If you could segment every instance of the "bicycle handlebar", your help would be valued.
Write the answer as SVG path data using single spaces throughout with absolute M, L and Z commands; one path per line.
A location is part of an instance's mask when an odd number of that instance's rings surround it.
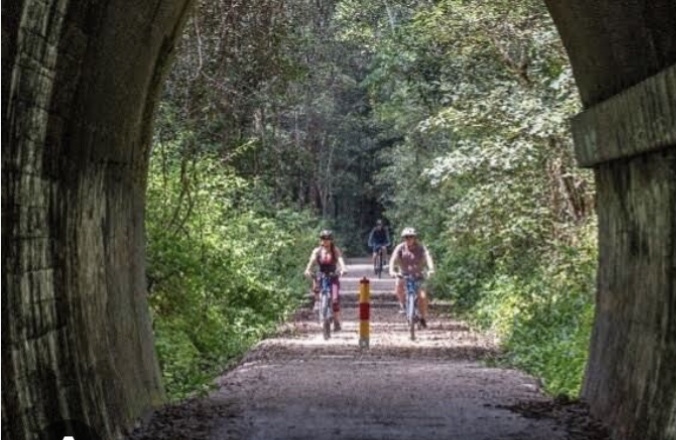
M 406 275 L 403 274 L 399 272 L 396 272 L 395 275 L 396 278 L 405 279 L 411 278 L 412 279 L 425 279 L 429 278 L 429 274 L 425 273 L 421 274 L 420 276 Z
M 337 271 L 339 272 L 332 272 L 328 273 L 322 272 L 317 272 L 312 275 L 315 275 L 313 276 L 322 275 L 330 277 L 340 277 L 348 273 L 347 271 L 342 271 L 344 272 Z

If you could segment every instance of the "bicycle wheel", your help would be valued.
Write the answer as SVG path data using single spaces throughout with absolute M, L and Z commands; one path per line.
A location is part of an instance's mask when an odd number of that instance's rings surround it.
M 380 266 L 380 255 L 378 252 L 375 257 L 374 264 L 374 274 L 380 278 L 380 270 L 379 272 Z
M 377 270 L 378 278 L 382 278 L 383 266 L 383 260 L 382 249 L 378 251 L 377 262 L 376 261 L 377 266 Z
M 409 327 L 410 337 L 411 340 L 415 340 L 415 335 L 416 313 L 415 294 L 407 293 L 407 322 Z
M 323 328 L 323 336 L 325 340 L 329 339 L 331 335 L 331 305 L 330 297 L 327 292 L 323 292 L 322 294 L 321 309 L 321 321 Z
M 324 318 L 323 297 L 324 296 L 321 292 L 319 295 L 317 309 L 317 314 L 318 324 L 321 325 L 323 324 Z

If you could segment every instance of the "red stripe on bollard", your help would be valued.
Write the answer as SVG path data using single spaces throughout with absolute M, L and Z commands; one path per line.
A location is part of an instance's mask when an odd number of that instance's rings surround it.
M 370 304 L 368 303 L 360 303 L 359 306 L 359 319 L 362 321 L 368 321 L 370 318 Z

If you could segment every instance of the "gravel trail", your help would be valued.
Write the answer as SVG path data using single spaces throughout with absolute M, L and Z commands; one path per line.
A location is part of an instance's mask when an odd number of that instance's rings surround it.
M 286 439 L 304 440 L 319 439 L 388 440 L 411 439 L 515 440 L 599 440 L 608 438 L 605 432 L 588 414 L 583 403 L 554 400 L 542 393 L 535 378 L 514 370 L 487 367 L 483 361 L 498 352 L 493 340 L 451 317 L 449 304 L 437 300 L 432 302 L 427 329 L 418 331 L 416 341 L 410 341 L 404 317 L 399 312 L 393 293 L 394 280 L 374 278 L 370 264 L 364 259 L 350 261 L 347 276 L 342 279 L 343 329 L 326 342 L 311 306 L 298 310 L 292 319 L 281 327 L 277 335 L 261 342 L 248 353 L 237 367 L 217 379 L 218 389 L 206 398 L 190 400 L 158 410 L 148 423 L 134 432 L 129 439 L 238 439 L 257 440 Z M 371 279 L 371 336 L 369 349 L 358 348 L 358 281 L 365 276 Z

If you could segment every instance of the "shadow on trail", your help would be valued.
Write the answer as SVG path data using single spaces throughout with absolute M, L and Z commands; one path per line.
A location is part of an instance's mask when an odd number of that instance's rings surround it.
M 322 346 L 318 345 L 314 347 L 309 344 L 275 344 L 273 340 L 259 345 L 251 351 L 244 357 L 243 362 L 250 362 L 259 360 L 272 361 L 285 361 L 297 359 L 312 359 L 324 356 L 335 356 L 348 357 L 356 359 L 365 359 L 382 360 L 387 358 L 400 359 L 432 360 L 436 361 L 453 360 L 476 361 L 494 359 L 499 354 L 496 350 L 489 347 L 471 346 L 443 347 L 418 347 L 398 345 L 374 346 L 366 350 L 360 349 L 354 345 L 328 343 Z
M 329 340 L 324 340 L 316 312 L 308 305 L 302 307 L 270 337 L 260 342 L 243 357 L 236 367 L 214 380 L 218 389 L 206 397 L 168 406 L 158 411 L 148 424 L 134 433 L 132 440 L 167 439 L 239 439 L 258 440 L 281 439 L 373 439 L 448 438 L 470 440 L 608 440 L 607 434 L 592 419 L 583 403 L 552 399 L 542 393 L 537 379 L 517 370 L 489 367 L 485 362 L 501 355 L 498 346 L 490 336 L 477 332 L 451 316 L 452 308 L 448 302 L 433 301 L 428 318 L 428 328 L 417 332 L 415 341 L 410 340 L 407 326 L 392 292 L 393 281 L 382 280 L 378 283 L 383 289 L 372 296 L 369 349 L 359 349 L 358 303 L 354 278 L 341 303 L 343 322 L 341 331 L 333 333 Z

